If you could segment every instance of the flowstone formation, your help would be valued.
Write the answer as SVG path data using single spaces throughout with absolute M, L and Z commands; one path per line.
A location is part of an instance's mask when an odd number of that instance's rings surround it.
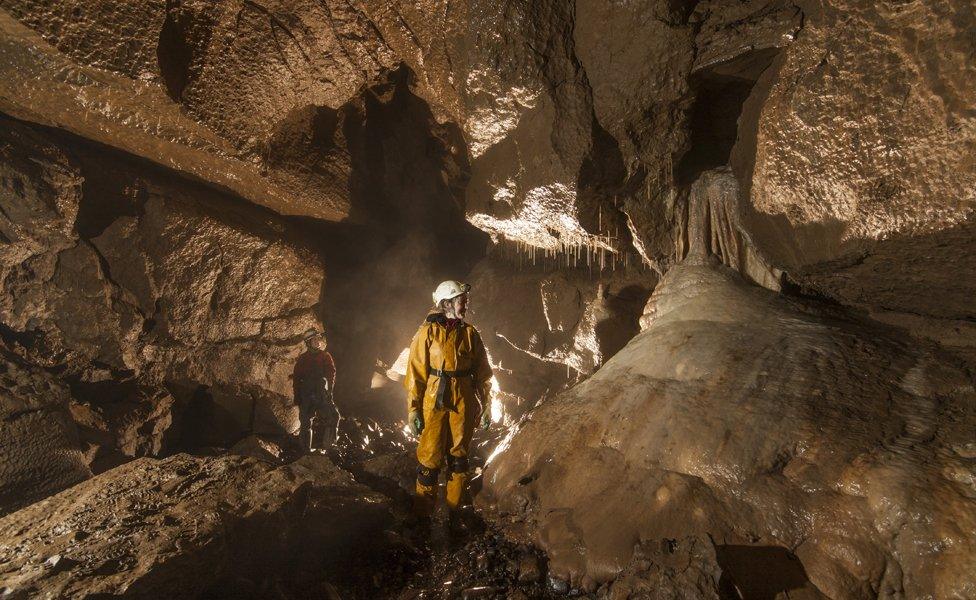
M 585 577 L 609 581 L 639 560 L 645 573 L 673 567 L 665 560 L 644 557 L 634 548 L 714 543 L 721 572 L 747 597 L 803 589 L 833 598 L 916 597 L 966 597 L 976 590 L 972 562 L 976 552 L 976 508 L 972 486 L 976 390 L 966 364 L 935 346 L 920 344 L 902 333 L 818 305 L 783 298 L 744 283 L 723 265 L 684 263 L 675 266 L 657 287 L 644 317 L 645 330 L 589 379 L 533 411 L 489 466 L 488 497 L 503 513 L 535 530 L 551 561 L 551 569 L 577 584 Z M 765 582 L 760 574 L 789 567 L 803 576 Z M 736 573 L 737 562 L 748 568 Z
M 149 594 L 175 581 L 190 598 L 232 589 L 240 597 L 451 597 L 578 595 L 617 598 L 967 598 L 976 596 L 974 330 L 976 85 L 973 60 L 976 14 L 965 0 L 868 3 L 849 0 L 638 1 L 350 0 L 0 0 L 0 513 L 8 594 Z M 398 514 L 415 473 L 400 381 L 407 344 L 429 307 L 430 291 L 444 278 L 473 283 L 471 320 L 482 332 L 495 373 L 494 431 L 480 437 L 470 465 L 490 530 L 460 544 L 425 546 Z M 334 458 L 297 458 L 290 371 L 307 329 L 324 329 L 339 369 L 335 400 L 344 417 Z M 308 522 L 329 517 L 316 501 L 377 514 L 346 540 L 390 559 L 349 566 Z M 320 566 L 242 548 L 251 533 L 276 552 L 284 542 L 322 549 Z M 101 537 L 96 530 L 123 499 L 131 503 Z M 374 580 L 365 570 L 390 567 L 391 576 Z

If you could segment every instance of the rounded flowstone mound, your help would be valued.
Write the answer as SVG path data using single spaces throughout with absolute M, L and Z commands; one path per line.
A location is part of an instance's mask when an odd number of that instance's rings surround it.
M 489 466 L 486 490 L 497 508 L 527 522 L 552 560 L 552 571 L 577 580 L 586 575 L 604 580 L 634 571 L 634 560 L 661 567 L 645 550 L 692 536 L 711 540 L 724 577 L 743 590 L 760 585 L 776 564 L 791 564 L 793 574 L 778 591 L 802 588 L 836 598 L 913 597 L 970 597 L 976 590 L 976 512 L 972 434 L 976 423 L 974 380 L 955 357 L 889 330 L 808 306 L 744 283 L 724 267 L 680 265 L 670 271 L 654 293 L 643 318 L 646 329 L 590 379 L 533 411 Z

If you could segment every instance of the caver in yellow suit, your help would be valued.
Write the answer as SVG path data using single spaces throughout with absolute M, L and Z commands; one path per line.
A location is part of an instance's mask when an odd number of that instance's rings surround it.
M 412 340 L 404 385 L 407 389 L 409 409 L 424 415 L 417 451 L 419 465 L 416 487 L 418 512 L 429 515 L 435 504 L 439 471 L 446 463 L 447 471 L 446 503 L 451 510 L 467 503 L 468 451 L 475 427 L 483 408 L 489 410 L 488 402 L 492 372 L 481 337 L 474 327 L 460 319 L 448 319 L 443 312 L 431 311 Z

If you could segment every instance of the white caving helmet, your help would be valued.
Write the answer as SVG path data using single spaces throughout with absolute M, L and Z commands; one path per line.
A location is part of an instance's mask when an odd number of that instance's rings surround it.
M 432 295 L 435 306 L 440 306 L 441 301 L 454 298 L 470 291 L 471 285 L 452 280 L 448 280 L 439 284 Z
M 327 339 L 324 333 L 315 329 L 308 329 L 302 336 L 303 341 L 307 342 L 313 339 L 319 338 L 327 343 Z

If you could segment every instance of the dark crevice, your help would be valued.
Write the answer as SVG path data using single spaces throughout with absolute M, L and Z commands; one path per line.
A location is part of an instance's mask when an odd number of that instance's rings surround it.
M 701 70 L 693 75 L 690 84 L 695 97 L 688 114 L 689 148 L 678 163 L 675 170 L 676 182 L 682 186 L 689 186 L 705 171 L 729 164 L 733 148 L 739 138 L 740 117 L 745 102 L 752 92 L 756 82 L 778 53 L 779 49 L 766 49 L 745 54 L 724 63 L 717 64 Z
M 220 408 L 210 391 L 209 386 L 200 384 L 193 388 L 181 404 L 181 425 L 177 440 L 177 446 L 184 450 L 191 450 L 211 446 L 219 445 L 223 440 L 216 440 L 213 425 L 218 419 Z
M 195 76 L 198 65 L 200 49 L 206 48 L 212 33 L 212 25 L 196 6 L 184 6 L 181 0 L 166 0 L 166 17 L 160 32 L 157 48 L 157 60 L 161 78 L 168 94 L 175 102 L 180 102 L 186 89 Z
M 628 248 L 631 242 L 625 214 L 614 199 L 623 192 L 627 172 L 622 153 L 616 139 L 602 127 L 594 114 L 592 119 L 590 151 L 584 156 L 577 178 L 577 202 L 581 224 L 590 233 L 596 235 L 612 234 L 619 239 L 618 248 Z
M 789 273 L 784 272 L 780 279 L 781 291 L 785 295 L 804 300 L 809 300 L 826 306 L 841 307 L 844 305 L 833 297 L 820 290 L 796 281 L 791 277 Z
M 7 346 L 19 346 L 27 350 L 32 350 L 35 346 L 43 337 L 43 332 L 35 329 L 33 330 L 17 331 L 11 328 L 4 323 L 0 323 L 0 337 Z
M 457 125 L 437 123 L 427 103 L 411 91 L 413 73 L 403 67 L 388 75 L 385 81 L 364 89 L 361 95 L 335 111 L 315 107 L 295 116 L 295 130 L 303 129 L 305 143 L 330 152 L 344 152 L 349 163 L 350 217 L 345 223 L 329 223 L 302 217 L 289 218 L 290 226 L 304 238 L 315 242 L 329 278 L 324 283 L 318 308 L 343 384 L 337 387 L 336 399 L 340 412 L 356 414 L 360 419 L 387 422 L 402 419 L 400 401 L 389 396 L 393 389 L 379 389 L 372 385 L 378 364 L 391 365 L 406 346 L 429 307 L 431 288 L 443 279 L 463 279 L 485 252 L 488 237 L 465 220 L 464 196 L 470 173 L 466 146 Z
M 108 168 L 102 163 L 100 166 L 83 170 L 84 180 L 82 184 L 82 198 L 80 202 L 76 219 L 76 230 L 83 239 L 90 240 L 99 236 L 114 222 L 120 217 L 125 216 L 137 217 L 141 215 L 147 195 L 143 182 L 124 176 L 122 169 Z
M 158 63 L 163 82 L 170 97 L 179 103 L 189 78 L 189 70 L 192 59 L 192 53 L 187 40 L 186 24 L 182 20 L 173 0 L 167 0 L 167 15 L 161 30 L 157 51 Z
M 717 561 L 722 570 L 719 586 L 722 598 L 744 600 L 773 600 L 784 597 L 793 597 L 789 594 L 800 590 L 804 597 L 821 597 L 815 587 L 810 581 L 803 565 L 797 556 L 784 547 L 771 546 L 716 545 L 715 550 Z
M 154 302 L 153 312 L 145 318 L 143 323 L 142 332 L 145 336 L 151 333 L 156 329 L 157 323 L 157 317 L 162 314 L 162 301 L 160 298 L 156 298 Z

